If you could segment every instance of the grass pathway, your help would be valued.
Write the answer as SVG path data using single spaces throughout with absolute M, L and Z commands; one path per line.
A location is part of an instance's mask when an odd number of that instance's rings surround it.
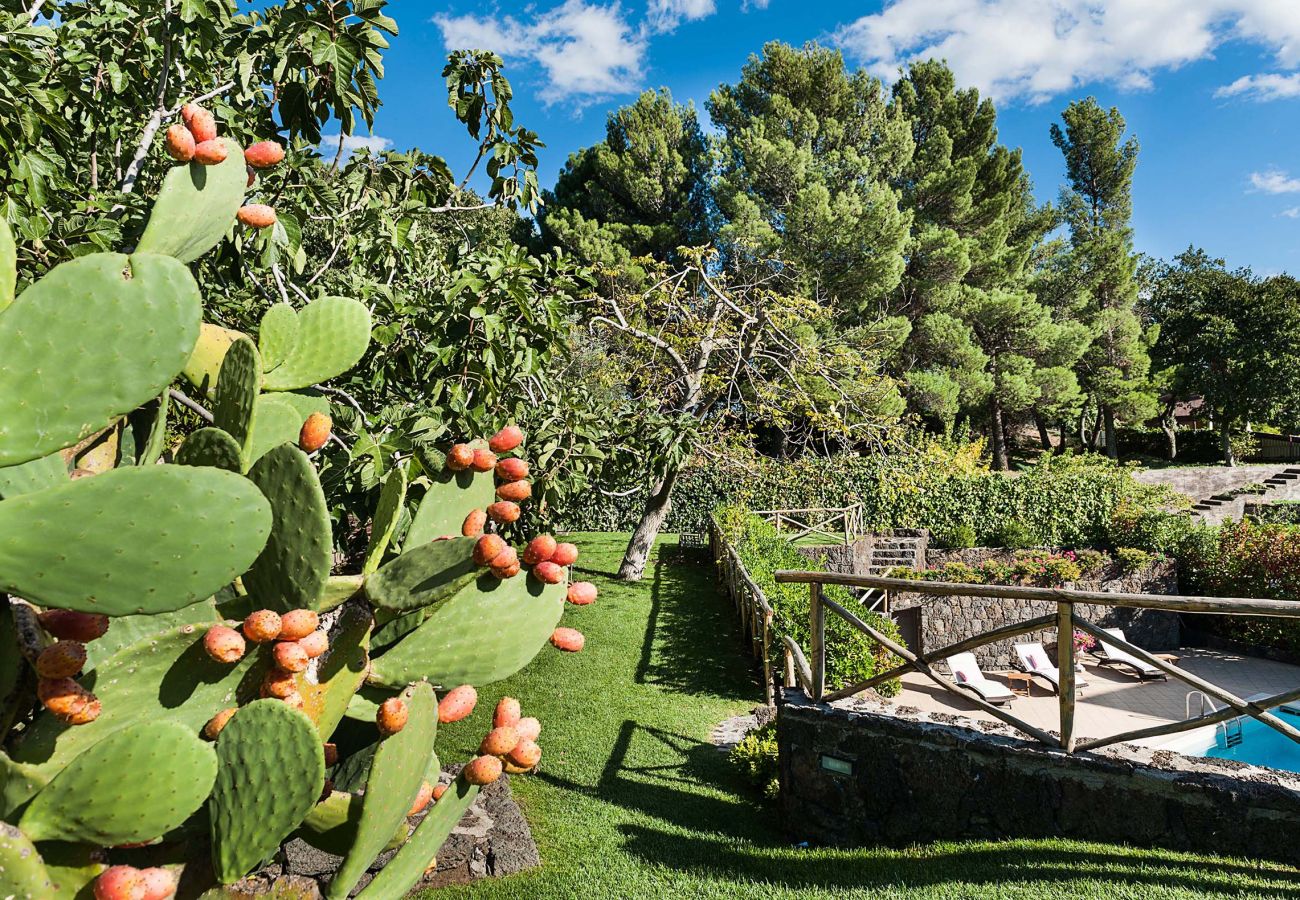
M 706 737 L 715 723 L 753 707 L 760 695 L 758 682 L 743 661 L 729 605 L 715 591 L 709 566 L 676 560 L 673 547 L 658 549 L 641 584 L 627 585 L 612 580 L 624 543 L 618 535 L 583 535 L 579 577 L 595 581 L 602 592 L 597 605 L 566 610 L 565 623 L 586 633 L 587 647 L 580 654 L 562 654 L 548 647 L 529 668 L 509 681 L 483 690 L 474 717 L 445 727 L 438 740 L 447 760 L 471 756 L 500 695 L 514 696 L 543 721 L 541 774 L 511 780 L 542 854 L 543 867 L 519 876 L 427 893 L 426 898 L 717 898 L 1099 898 L 1300 897 L 1300 873 L 1292 869 L 1169 852 L 1060 841 L 941 843 L 906 849 L 837 850 L 793 848 L 782 833 L 776 812 L 742 782 Z

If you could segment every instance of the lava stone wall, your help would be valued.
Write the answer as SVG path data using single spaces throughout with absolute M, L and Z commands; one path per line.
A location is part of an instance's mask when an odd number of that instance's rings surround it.
M 1127 746 L 1071 756 L 1010 735 L 1008 728 L 956 717 L 913 716 L 880 702 L 852 701 L 852 707 L 811 704 L 801 693 L 787 691 L 777 717 L 783 820 L 793 840 L 840 846 L 902 845 L 939 840 L 1061 837 L 1090 841 L 1115 842 L 1300 864 L 1300 777 L 1249 768 L 1233 761 L 1192 759 L 1168 752 Z M 823 754 L 851 765 L 851 774 L 837 774 L 822 766 Z

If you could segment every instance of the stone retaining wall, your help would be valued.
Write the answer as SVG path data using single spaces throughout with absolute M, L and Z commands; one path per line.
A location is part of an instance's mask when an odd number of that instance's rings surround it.
M 1071 756 L 1016 737 L 1008 727 L 952 716 L 928 715 L 877 701 L 856 700 L 833 706 L 811 704 L 801 693 L 787 691 L 777 716 L 782 813 L 793 840 L 840 846 L 900 845 L 938 840 L 1058 837 L 1149 846 L 1300 864 L 1300 775 L 1252 768 L 1231 761 L 1187 758 L 1170 752 L 1124 746 Z M 850 771 L 831 772 L 826 764 Z

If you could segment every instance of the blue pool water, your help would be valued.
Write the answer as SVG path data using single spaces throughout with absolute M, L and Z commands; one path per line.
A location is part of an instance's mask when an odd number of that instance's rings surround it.
M 1226 747 L 1222 745 L 1222 731 L 1219 732 L 1215 745 L 1206 750 L 1203 755 L 1209 757 L 1235 760 L 1240 762 L 1294 772 L 1300 772 L 1300 745 L 1261 722 L 1249 718 L 1242 726 L 1243 741 L 1236 747 Z M 1300 726 L 1300 717 L 1290 713 L 1274 711 L 1283 721 Z

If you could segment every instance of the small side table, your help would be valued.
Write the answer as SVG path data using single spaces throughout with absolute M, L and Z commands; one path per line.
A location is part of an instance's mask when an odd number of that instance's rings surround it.
M 1180 659 L 1179 655 L 1170 653 L 1152 653 L 1151 655 L 1155 658 L 1168 663 L 1176 665 Z
M 1033 675 L 1031 673 L 1016 671 L 1006 672 L 1006 676 L 1009 686 L 1013 693 L 1022 693 L 1019 688 L 1023 688 L 1023 695 L 1030 698 L 1032 695 Z

